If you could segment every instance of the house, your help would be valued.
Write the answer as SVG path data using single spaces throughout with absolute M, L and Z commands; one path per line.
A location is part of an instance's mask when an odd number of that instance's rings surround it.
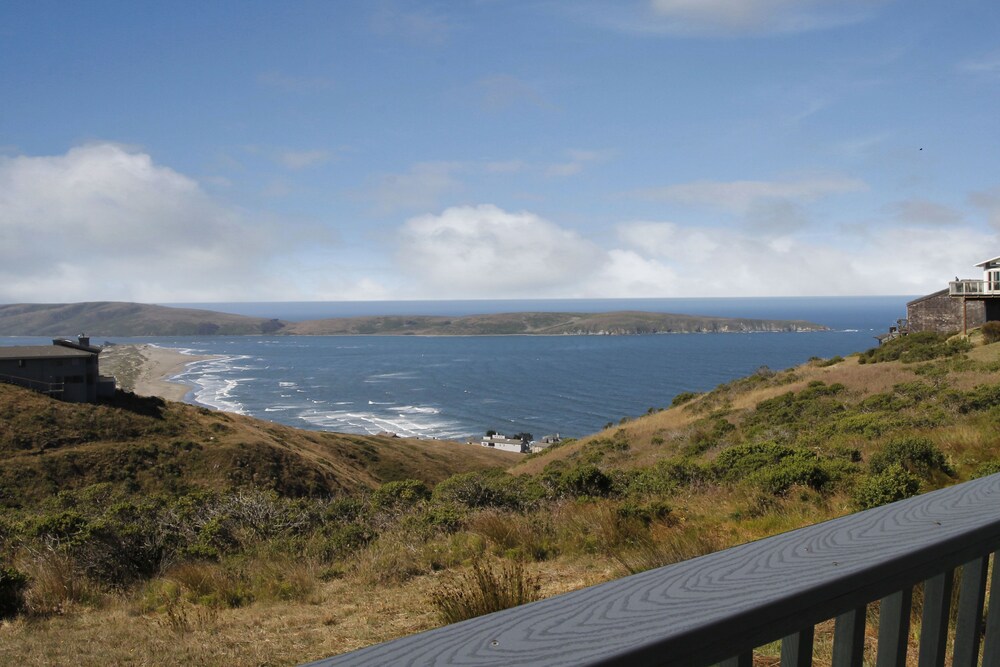
M 562 442 L 562 437 L 558 434 L 547 435 L 536 441 L 531 442 L 529 448 L 531 453 L 538 453 L 553 445 Z
M 54 339 L 52 346 L 18 346 L 0 347 L 0 382 L 26 387 L 69 402 L 96 402 L 98 398 L 113 395 L 115 388 L 114 378 L 100 376 L 98 360 L 101 348 L 91 345 L 88 337 L 81 335 L 76 342 L 64 339 Z
M 518 453 L 526 453 L 529 449 L 529 444 L 522 439 L 510 438 L 502 434 L 492 434 L 485 437 L 480 442 L 481 446 L 488 447 L 492 447 L 496 449 Z
M 1000 320 L 1000 257 L 996 257 L 974 265 L 982 271 L 982 278 L 956 279 L 949 282 L 948 288 L 916 299 L 907 304 L 908 332 L 926 331 L 939 332 L 959 331 L 966 332 L 987 322 Z

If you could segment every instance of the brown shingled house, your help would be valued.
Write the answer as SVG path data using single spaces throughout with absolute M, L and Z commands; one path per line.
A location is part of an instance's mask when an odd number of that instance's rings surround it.
M 101 348 L 90 345 L 89 337 L 80 336 L 77 342 L 56 338 L 51 346 L 20 346 L 0 347 L 0 382 L 26 387 L 69 402 L 96 402 L 99 396 L 108 396 L 114 393 L 115 385 L 114 378 L 99 376 L 98 359 Z

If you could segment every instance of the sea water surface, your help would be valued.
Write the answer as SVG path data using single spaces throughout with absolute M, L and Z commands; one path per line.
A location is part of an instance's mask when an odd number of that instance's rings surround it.
M 177 379 L 191 385 L 190 402 L 304 428 L 360 433 L 392 432 L 404 436 L 451 439 L 475 437 L 488 430 L 579 436 L 598 431 L 608 423 L 668 405 L 682 391 L 705 391 L 766 366 L 777 371 L 814 358 L 850 354 L 876 345 L 874 338 L 905 312 L 906 297 L 867 297 L 863 298 L 549 301 L 541 302 L 429 302 L 394 304 L 197 304 L 212 309 L 286 319 L 301 319 L 350 314 L 457 314 L 535 310 L 596 312 L 614 310 L 642 310 L 728 316 L 811 320 L 833 328 L 825 333 L 683 334 L 628 336 L 486 336 L 464 337 L 236 336 L 111 338 L 109 342 L 154 344 L 201 354 L 220 355 L 219 359 L 191 364 Z

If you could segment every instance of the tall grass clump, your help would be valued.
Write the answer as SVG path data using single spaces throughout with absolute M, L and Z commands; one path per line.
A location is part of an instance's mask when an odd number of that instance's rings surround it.
M 984 343 L 989 344 L 1000 342 L 1000 322 L 996 321 L 991 321 L 985 323 L 981 328 Z
M 490 560 L 476 559 L 469 570 L 451 581 L 440 585 L 431 595 L 431 599 L 444 623 L 453 623 L 524 604 L 539 599 L 540 584 L 537 577 L 530 574 L 522 562 L 515 560 Z

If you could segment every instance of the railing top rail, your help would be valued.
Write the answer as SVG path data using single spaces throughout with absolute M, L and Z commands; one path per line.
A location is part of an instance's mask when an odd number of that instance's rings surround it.
M 998 474 L 661 568 L 312 663 L 316 667 L 348 665 L 686 665 L 709 665 L 876 599 L 1000 547 L 1000 478 Z

